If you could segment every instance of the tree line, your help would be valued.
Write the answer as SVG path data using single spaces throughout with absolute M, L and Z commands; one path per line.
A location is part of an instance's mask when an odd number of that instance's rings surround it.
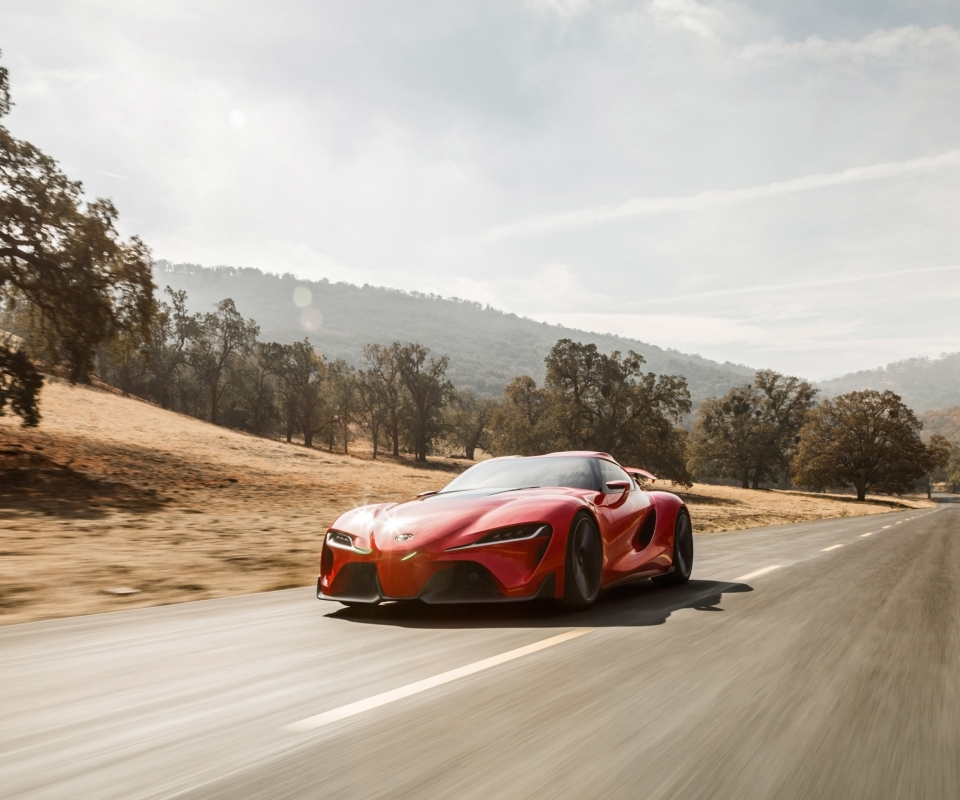
M 137 395 L 166 408 L 258 435 L 283 435 L 289 443 L 296 437 L 308 448 L 318 443 L 346 452 L 357 435 L 371 440 L 375 459 L 383 450 L 412 452 L 418 461 L 424 461 L 441 433 L 455 434 L 457 419 L 473 409 L 474 399 L 468 392 L 458 392 L 446 378 L 447 357 L 431 357 L 428 349 L 416 343 L 370 344 L 364 347 L 360 366 L 348 365 L 342 358 L 327 362 L 307 339 L 292 344 L 260 341 L 258 323 L 241 315 L 232 299 L 224 299 L 210 312 L 188 313 L 186 292 L 166 289 L 166 300 L 159 301 L 146 338 L 119 336 L 98 349 L 99 376 L 127 394 Z
M 958 448 L 941 435 L 933 435 L 926 444 L 921 437 L 922 424 L 897 394 L 890 391 L 855 391 L 816 402 L 817 391 L 809 382 L 767 370 L 758 371 L 752 384 L 733 388 L 722 397 L 706 399 L 698 410 L 689 450 L 689 467 L 697 476 L 734 479 L 745 489 L 774 484 L 819 490 L 846 488 L 855 490 L 858 500 L 864 500 L 867 493 L 900 494 L 923 488 L 930 490 L 931 480 L 945 480 L 944 471 L 958 457 Z
M 307 339 L 291 344 L 259 341 L 257 322 L 242 317 L 231 299 L 221 301 L 213 312 L 187 314 L 185 293 L 168 290 L 169 302 L 159 301 L 148 338 L 131 348 L 123 334 L 99 350 L 100 375 L 123 390 L 212 422 L 264 435 L 283 434 L 289 443 L 295 435 L 308 448 L 319 442 L 347 453 L 352 438 L 368 439 L 374 455 L 410 453 L 421 463 L 437 451 L 454 452 L 472 460 L 479 450 L 495 455 L 530 455 L 561 450 L 608 451 L 625 463 L 642 466 L 682 485 L 698 478 L 732 479 L 745 488 L 792 485 L 819 490 L 847 486 L 862 500 L 868 492 L 904 493 L 941 476 L 958 454 L 942 436 L 922 442 L 920 421 L 894 392 L 860 391 L 817 402 L 818 391 L 807 381 L 770 370 L 757 371 L 754 381 L 700 403 L 690 434 L 681 426 L 692 410 L 685 378 L 643 372 L 644 358 L 635 352 L 603 354 L 595 346 L 561 338 L 546 357 L 546 379 L 541 387 L 527 374 L 512 379 L 500 397 L 478 397 L 469 390 L 458 390 L 446 377 L 449 360 L 412 341 L 365 345 L 357 367 L 338 359 L 327 362 Z
M 447 377 L 448 356 L 433 357 L 427 347 L 415 342 L 372 343 L 363 347 L 359 365 L 353 366 L 340 359 L 326 361 L 307 339 L 291 344 L 260 341 L 257 322 L 244 318 L 230 298 L 220 301 L 212 312 L 188 313 L 186 292 L 166 288 L 166 300 L 158 301 L 146 338 L 121 334 L 99 347 L 96 361 L 100 378 L 125 392 L 208 421 L 260 435 L 282 435 L 310 447 L 316 444 L 348 453 L 350 442 L 359 437 L 369 441 L 375 459 L 384 451 L 398 457 L 404 451 L 423 463 L 429 454 L 443 450 L 473 460 L 479 450 L 494 454 L 533 454 L 562 449 L 603 449 L 655 469 L 680 482 L 690 481 L 685 465 L 685 434 L 679 424 L 692 406 L 684 377 L 643 373 L 641 355 L 601 354 L 595 345 L 559 340 L 547 357 L 547 377 L 542 388 L 529 376 L 519 376 L 509 384 L 501 397 L 479 397 L 469 390 L 457 389 Z

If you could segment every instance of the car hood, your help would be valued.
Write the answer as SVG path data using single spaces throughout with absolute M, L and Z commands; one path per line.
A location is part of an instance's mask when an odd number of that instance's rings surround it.
M 330 527 L 352 534 L 364 545 L 381 551 L 418 549 L 432 545 L 447 548 L 470 543 L 481 533 L 505 527 L 549 521 L 559 506 L 581 507 L 598 494 L 592 491 L 552 487 L 544 488 L 470 490 L 432 495 L 400 503 L 364 506 L 345 513 Z M 396 536 L 409 533 L 411 537 L 398 542 Z

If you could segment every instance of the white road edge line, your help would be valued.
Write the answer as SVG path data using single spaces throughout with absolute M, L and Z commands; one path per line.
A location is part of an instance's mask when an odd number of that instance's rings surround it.
M 825 552 L 833 550 L 840 548 L 844 546 L 843 544 L 836 544 L 832 546 L 831 546 L 821 549 L 821 552 Z
M 737 582 L 748 580 L 770 572 L 781 567 L 781 565 L 772 565 L 739 577 L 734 579 Z
M 582 628 L 570 631 L 461 667 L 346 705 L 304 719 L 285 726 L 283 730 L 291 732 L 307 732 L 428 690 L 459 679 L 562 643 L 589 633 L 592 629 Z

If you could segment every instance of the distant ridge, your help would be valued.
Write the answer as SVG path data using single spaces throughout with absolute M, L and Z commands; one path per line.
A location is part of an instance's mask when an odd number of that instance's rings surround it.
M 891 390 L 901 396 L 905 403 L 916 411 L 960 405 L 960 352 L 942 355 L 938 358 L 915 358 L 896 362 L 877 369 L 854 372 L 837 378 L 821 382 L 817 384 L 827 396 L 834 396 L 855 390 L 871 389 L 880 390 Z
M 726 392 L 730 387 L 752 381 L 754 370 L 742 365 L 724 364 L 618 336 L 592 333 L 535 321 L 470 301 L 364 285 L 303 280 L 290 274 L 277 275 L 250 268 L 212 267 L 156 261 L 153 277 L 161 290 L 167 285 L 187 291 L 189 309 L 206 311 L 223 298 L 232 297 L 242 315 L 253 318 L 261 325 L 261 339 L 290 342 L 308 337 L 328 358 L 342 357 L 350 363 L 357 364 L 364 344 L 406 340 L 422 342 L 436 354 L 450 355 L 449 376 L 456 385 L 469 387 L 481 394 L 499 394 L 507 382 L 518 374 L 529 374 L 539 381 L 545 376 L 544 357 L 560 337 L 595 343 L 603 352 L 634 350 L 645 357 L 647 370 L 660 374 L 683 374 L 687 379 L 695 401 Z M 305 309 L 294 303 L 294 289 L 306 287 L 311 295 Z
M 960 405 L 944 408 L 927 411 L 921 415 L 921 420 L 924 424 L 923 436 L 928 437 L 933 434 L 940 434 L 958 446 L 960 446 Z

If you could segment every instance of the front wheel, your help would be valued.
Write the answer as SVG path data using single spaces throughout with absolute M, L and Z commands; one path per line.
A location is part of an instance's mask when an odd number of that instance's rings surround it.
M 564 593 L 564 604 L 576 608 L 586 608 L 594 602 L 600 591 L 602 567 L 602 548 L 599 535 L 593 519 L 586 513 L 580 513 L 573 520 L 568 538 L 565 568 Z
M 685 508 L 681 508 L 676 518 L 673 552 L 673 571 L 653 578 L 654 582 L 661 585 L 679 585 L 685 583 L 689 580 L 692 570 L 694 551 L 692 525 L 689 514 Z

